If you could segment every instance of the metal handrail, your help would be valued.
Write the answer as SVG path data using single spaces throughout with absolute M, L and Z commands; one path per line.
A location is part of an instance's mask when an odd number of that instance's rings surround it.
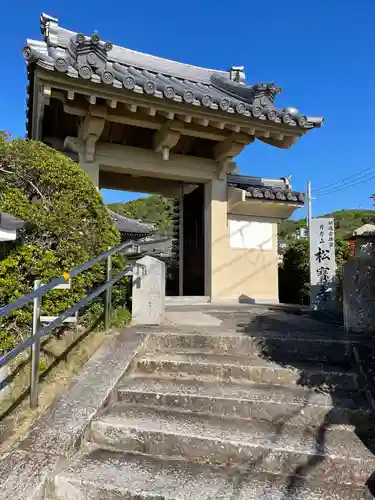
M 136 253 L 136 245 L 132 243 L 126 242 L 112 248 L 89 261 L 79 266 L 46 284 L 43 285 L 24 295 L 8 305 L 0 308 L 0 317 L 6 316 L 15 310 L 31 302 L 34 302 L 33 327 L 33 334 L 10 351 L 0 358 L 0 369 L 7 364 L 19 354 L 30 347 L 32 351 L 31 368 L 30 399 L 30 405 L 33 409 L 38 406 L 38 398 L 40 347 L 40 343 L 41 339 L 50 333 L 56 328 L 61 325 L 64 321 L 105 291 L 104 326 L 106 332 L 109 328 L 109 324 L 111 311 L 111 298 L 112 286 L 124 277 L 132 274 L 132 265 L 128 265 L 125 270 L 112 278 L 112 256 L 124 250 L 127 255 L 131 255 Z M 106 282 L 97 288 L 73 306 L 59 315 L 48 325 L 41 329 L 40 326 L 40 317 L 41 299 L 43 295 L 80 273 L 91 268 L 98 263 L 107 259 L 106 278 Z
M 72 278 L 79 274 L 79 273 L 89 269 L 110 256 L 126 248 L 135 247 L 134 243 L 127 242 L 111 248 L 93 259 L 75 268 L 66 274 L 66 276 L 62 275 L 48 283 L 33 291 L 28 293 L 17 299 L 8 305 L 0 308 L 0 317 L 8 315 L 13 311 L 31 302 L 35 298 L 40 297 L 60 284 L 65 283 L 67 279 Z

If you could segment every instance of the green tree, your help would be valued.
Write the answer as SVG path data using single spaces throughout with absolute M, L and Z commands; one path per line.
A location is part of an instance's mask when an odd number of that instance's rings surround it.
M 159 195 L 153 195 L 145 198 L 140 198 L 136 200 L 124 203 L 109 204 L 108 207 L 113 211 L 127 217 L 150 222 L 155 223 L 158 232 L 164 234 L 170 234 L 172 230 L 172 220 L 174 201 Z
M 0 262 L 0 307 L 8 304 L 32 289 L 34 280 L 40 279 L 45 283 L 94 257 L 120 241 L 118 231 L 114 228 L 100 195 L 83 170 L 75 162 L 40 142 L 17 139 L 9 140 L 3 133 L 0 137 L 0 210 L 25 220 L 26 224 L 15 243 L 7 247 L 5 254 Z M 84 297 L 88 291 L 95 288 L 104 280 L 104 264 L 100 264 L 74 278 L 71 291 L 59 290 L 49 292 L 43 298 L 43 313 L 49 315 L 57 315 Z M 0 323 L 0 329 L 3 333 L 3 346 L 0 338 L 0 349 L 10 347 L 29 335 L 31 322 L 31 306 L 25 306 Z M 114 263 L 115 269 L 123 268 L 124 260 L 117 258 Z M 120 300 L 119 296 L 124 294 L 118 290 L 113 292 L 115 300 Z M 90 305 L 93 310 L 99 311 L 98 302 Z
M 329 217 L 334 218 L 335 222 L 336 236 L 340 239 L 344 239 L 353 234 L 354 230 L 367 223 L 375 223 L 375 210 L 347 209 L 345 210 L 336 211 L 321 216 L 324 217 Z M 306 219 L 294 220 L 289 219 L 280 223 L 279 229 L 279 237 L 283 240 L 287 242 L 291 240 L 293 235 L 299 227 L 306 226 Z
M 285 251 L 283 257 L 283 262 L 279 269 L 279 291 L 280 301 L 284 303 L 299 304 L 308 304 L 309 296 L 309 248 L 307 239 L 293 241 Z
M 303 239 L 294 241 L 288 245 L 283 256 L 283 262 L 279 268 L 279 289 L 280 301 L 285 303 L 309 305 L 310 282 L 309 265 L 309 246 L 308 239 Z M 337 298 L 341 302 L 341 285 L 342 281 L 343 267 L 348 258 L 348 245 L 346 241 L 336 238 L 335 245 L 336 263 L 337 269 L 336 273 L 337 279 Z

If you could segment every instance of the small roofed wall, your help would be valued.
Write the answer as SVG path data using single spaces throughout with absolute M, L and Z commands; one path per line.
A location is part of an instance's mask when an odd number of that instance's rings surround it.
M 24 225 L 23 221 L 6 213 L 0 212 L 0 242 L 12 241 L 16 240 L 17 234 L 17 230 L 22 228 Z
M 228 213 L 227 190 L 226 180 L 214 180 L 206 185 L 206 203 L 205 208 L 207 235 L 205 243 L 206 247 L 206 279 L 206 294 L 211 296 L 212 301 L 231 300 L 238 302 L 255 302 L 278 303 L 278 270 L 277 247 L 277 219 L 273 218 Z
M 0 242 L 11 241 L 17 240 L 16 239 L 17 234 L 15 229 L 11 230 L 12 229 L 2 229 L 0 226 Z

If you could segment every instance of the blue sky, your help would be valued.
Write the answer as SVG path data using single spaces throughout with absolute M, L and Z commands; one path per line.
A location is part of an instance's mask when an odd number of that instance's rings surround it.
M 276 101 L 279 106 L 294 105 L 305 114 L 326 116 L 323 128 L 311 132 L 289 150 L 280 150 L 256 141 L 240 155 L 238 163 L 243 174 L 277 177 L 292 174 L 293 188 L 304 190 L 308 178 L 315 190 L 375 164 L 375 105 L 374 90 L 375 68 L 374 62 L 375 32 L 373 25 L 375 14 L 375 0 L 317 0 L 306 2 L 299 0 L 256 2 L 252 0 L 234 0 L 227 2 L 208 0 L 191 0 L 187 2 L 124 1 L 100 2 L 95 7 L 93 2 L 67 0 L 63 2 L 34 0 L 30 2 L 5 2 L 2 8 L 0 44 L 3 50 L 2 77 L 0 81 L 0 129 L 22 136 L 25 132 L 25 108 L 26 74 L 21 50 L 27 38 L 39 38 L 39 15 L 43 11 L 59 18 L 60 26 L 89 34 L 95 30 L 105 39 L 132 49 L 200 66 L 225 69 L 233 65 L 244 65 L 248 82 L 273 81 L 284 90 Z M 371 208 L 369 197 L 375 190 L 375 179 L 352 188 L 317 198 L 313 203 L 313 215 L 343 208 Z M 103 192 L 106 201 L 125 201 L 133 195 L 117 192 Z

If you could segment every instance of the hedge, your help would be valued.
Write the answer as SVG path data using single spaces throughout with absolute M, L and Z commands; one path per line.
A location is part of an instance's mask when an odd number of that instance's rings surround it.
M 40 142 L 19 139 L 9 140 L 5 134 L 0 134 L 0 210 L 20 218 L 26 222 L 25 228 L 21 230 L 15 243 L 6 245 L 6 250 L 0 258 L 0 306 L 4 306 L 33 289 L 34 280 L 39 279 L 45 283 L 81 264 L 120 242 L 120 236 L 111 221 L 99 192 L 79 165 L 60 153 Z M 79 275 L 73 281 L 72 290 L 59 290 L 51 291 L 43 297 L 42 314 L 57 315 L 70 307 L 104 281 L 104 264 L 98 264 L 94 268 Z M 20 309 L 5 319 L 0 320 L 0 351 L 7 350 L 30 334 L 32 311 L 31 305 Z M 114 290 L 113 297 L 116 303 L 124 299 L 124 285 Z M 101 312 L 101 299 L 90 305 L 87 312 L 97 314 Z M 125 262 L 119 257 L 114 260 L 114 269 L 123 269 Z
M 288 246 L 283 255 L 283 261 L 279 268 L 279 295 L 281 303 L 308 305 L 310 300 L 310 282 L 309 259 L 309 247 L 308 238 L 291 242 Z M 335 243 L 336 265 L 336 290 L 338 303 L 342 303 L 342 279 L 343 267 L 348 258 L 348 245 L 346 241 L 336 238 Z

